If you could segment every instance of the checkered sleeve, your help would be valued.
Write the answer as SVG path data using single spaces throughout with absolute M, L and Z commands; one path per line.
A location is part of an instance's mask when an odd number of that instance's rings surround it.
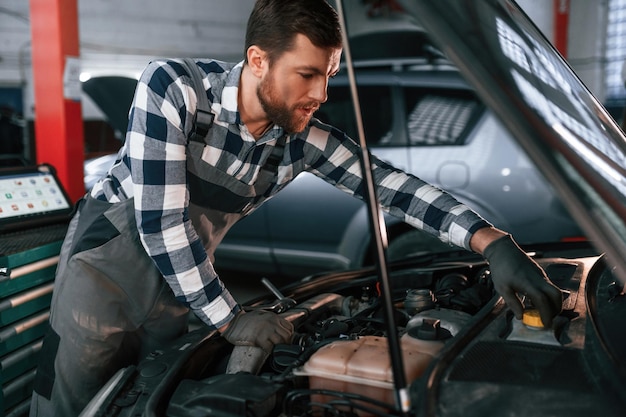
M 229 322 L 240 308 L 219 279 L 188 216 L 189 197 L 186 182 L 186 140 L 185 126 L 190 126 L 193 117 L 189 109 L 195 109 L 196 99 L 193 89 L 188 86 L 190 82 L 182 66 L 172 61 L 154 61 L 147 66 L 139 80 L 130 114 L 126 140 L 127 142 L 137 225 L 141 242 L 172 289 L 177 298 L 191 308 L 199 318 L 212 328 L 217 328 Z
M 374 176 L 378 185 L 377 191 L 379 200 L 384 210 L 404 220 L 405 222 L 436 236 L 444 242 L 471 250 L 469 242 L 474 232 L 483 227 L 490 226 L 487 222 L 467 206 L 458 201 L 448 193 L 423 181 L 419 178 L 396 169 L 377 158 L 373 156 Z
M 417 177 L 395 168 L 372 155 L 371 159 L 374 179 L 377 185 L 377 196 L 383 210 L 413 226 L 436 236 L 444 242 L 471 250 L 469 242 L 475 231 L 490 224 L 475 212 L 444 191 L 425 182 Z M 311 152 L 314 156 L 310 161 L 310 170 L 314 173 L 340 189 L 359 198 L 364 199 L 365 192 L 360 161 L 360 146 L 341 133 L 325 125 L 319 125 L 310 129 L 307 141 Z

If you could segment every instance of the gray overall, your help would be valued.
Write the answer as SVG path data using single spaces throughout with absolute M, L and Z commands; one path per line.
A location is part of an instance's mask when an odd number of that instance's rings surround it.
M 152 350 L 184 333 L 187 329 L 188 309 L 175 299 L 171 290 L 140 243 L 135 225 L 133 200 L 112 204 L 88 197 L 71 222 L 61 253 L 51 308 L 51 329 L 45 337 L 36 378 L 30 414 L 41 416 L 77 416 L 100 388 L 118 369 L 133 364 Z
M 141 244 L 135 223 L 133 199 L 113 204 L 87 197 L 70 223 L 61 252 L 51 307 L 50 323 L 51 327 L 41 351 L 30 412 L 30 416 L 77 416 L 102 386 L 118 369 L 133 364 L 153 350 L 177 338 L 187 330 L 188 308 L 175 299 L 171 289 Z M 242 217 L 242 213 L 230 213 L 219 210 L 212 210 L 190 202 L 189 213 L 210 257 L 216 246 L 230 227 Z M 216 199 L 220 201 L 229 201 L 233 208 L 245 211 L 250 204 L 249 198 Z M 211 192 L 214 197 L 225 192 L 228 187 L 215 187 Z
M 176 300 L 172 291 L 141 244 L 135 221 L 133 199 L 114 204 L 86 197 L 71 222 L 61 252 L 51 307 L 50 330 L 44 340 L 31 403 L 30 416 L 77 416 L 102 386 L 118 369 L 136 363 L 152 350 L 178 337 L 187 330 L 188 308 Z M 188 184 L 190 192 L 189 216 L 210 257 L 228 229 L 238 220 L 283 186 L 274 183 L 287 137 L 281 136 L 260 172 L 254 185 L 247 185 L 203 162 L 200 157 L 204 143 L 192 140 L 188 146 Z

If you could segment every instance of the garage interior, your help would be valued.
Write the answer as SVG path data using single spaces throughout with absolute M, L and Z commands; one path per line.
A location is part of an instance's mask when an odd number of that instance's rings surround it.
M 11 136 L 1 137 L 0 167 L 46 164 L 52 165 L 72 204 L 84 194 L 83 164 L 86 159 L 116 151 L 122 143 L 124 132 L 112 123 L 82 89 L 92 77 L 124 77 L 136 79 L 149 61 L 158 57 L 207 57 L 230 61 L 242 60 L 246 20 L 255 0 L 29 0 L 4 0 L 0 6 L 0 115 Z M 0 399 L 0 416 L 23 416 L 31 391 L 37 354 L 49 312 L 41 308 L 49 305 L 62 234 L 21 249 L 15 249 L 15 238 L 0 230 L 0 242 L 11 247 L 0 255 L 0 360 L 2 371 L 2 395 Z M 626 0 L 518 0 L 521 6 L 563 55 L 593 93 L 609 110 L 617 121 L 621 122 L 626 101 L 622 68 L 626 55 Z M 355 5 L 347 11 L 358 14 L 376 7 L 371 2 L 352 0 Z M 360 30 L 381 30 L 376 23 L 365 22 Z
M 228 61 L 240 61 L 247 16 L 253 4 L 253 0 L 238 0 L 223 4 L 217 0 L 150 1 L 144 0 L 129 3 L 122 0 L 68 0 L 40 1 L 6 0 L 0 8 L 0 31 L 3 40 L 0 46 L 0 103 L 6 117 L 23 127 L 19 157 L 31 163 L 49 162 L 57 169 L 61 180 L 72 198 L 77 199 L 82 195 L 82 160 L 117 149 L 124 134 L 112 128 L 98 108 L 81 89 L 80 82 L 90 77 L 119 76 L 136 78 L 149 61 L 157 57 L 211 57 Z M 621 66 L 626 54 L 624 1 L 544 0 L 521 0 L 519 4 L 560 51 L 594 94 L 610 109 L 623 105 L 625 95 L 621 78 Z M 355 2 L 353 9 L 347 8 L 347 13 L 366 13 L 370 2 Z M 376 29 L 378 23 L 369 21 L 363 27 Z M 218 7 L 219 14 L 211 12 Z

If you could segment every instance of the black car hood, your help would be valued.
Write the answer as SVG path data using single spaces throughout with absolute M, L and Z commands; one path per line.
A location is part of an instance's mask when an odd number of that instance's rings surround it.
M 600 250 L 604 251 L 617 268 L 622 281 L 626 283 L 626 241 L 626 138 L 615 121 L 575 74 L 568 64 L 513 0 L 460 1 L 456 0 L 401 0 L 403 7 L 418 20 L 445 54 L 452 60 L 481 97 L 515 136 L 519 143 L 558 192 L 571 214 Z
M 119 132 L 119 137 L 123 138 L 127 128 L 128 120 L 128 114 L 133 98 L 137 82 L 134 78 L 119 76 L 100 76 L 98 77 L 93 77 L 82 83 L 83 90 L 95 103 L 100 108 L 115 131 Z

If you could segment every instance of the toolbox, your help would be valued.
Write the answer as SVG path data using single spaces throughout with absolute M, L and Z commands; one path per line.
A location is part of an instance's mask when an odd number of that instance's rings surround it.
M 47 165 L 0 170 L 0 382 L 2 386 L 0 397 L 0 416 L 27 416 L 29 408 L 38 355 L 41 349 L 43 336 L 47 328 L 55 275 L 60 251 L 73 207 L 56 176 L 53 168 Z

